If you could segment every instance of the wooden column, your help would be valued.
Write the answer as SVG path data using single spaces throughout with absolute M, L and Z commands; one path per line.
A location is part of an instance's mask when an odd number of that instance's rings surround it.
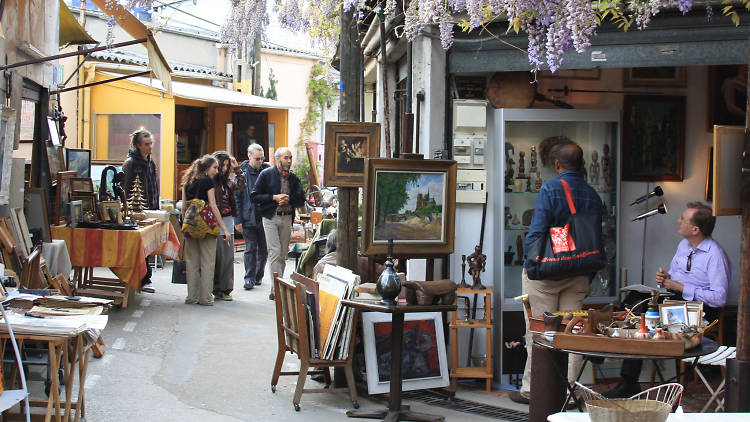
M 745 142 L 743 155 L 741 199 L 742 207 L 742 226 L 740 264 L 740 282 L 738 302 L 737 350 L 736 359 L 727 360 L 727 371 L 726 375 L 727 385 L 726 399 L 728 412 L 750 412 L 750 101 L 747 102 L 746 109 Z M 748 100 L 750 100 L 750 89 L 748 89 Z M 747 78 L 750 82 L 750 73 Z M 750 63 L 750 56 L 747 61 Z
M 341 10 L 340 59 L 340 74 L 343 85 L 340 95 L 340 102 L 339 121 L 360 121 L 359 110 L 360 100 L 359 79 L 361 74 L 360 63 L 361 52 L 356 21 L 352 17 L 352 12 L 346 12 Z M 338 199 L 339 203 L 337 232 L 338 236 L 337 255 L 337 265 L 345 267 L 356 272 L 357 268 L 357 256 L 358 244 L 357 240 L 359 187 L 339 187 L 338 192 Z

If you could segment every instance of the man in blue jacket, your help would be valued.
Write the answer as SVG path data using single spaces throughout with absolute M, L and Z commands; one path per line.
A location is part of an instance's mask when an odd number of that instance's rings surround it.
M 277 164 L 262 171 L 256 180 L 250 199 L 255 202 L 256 212 L 262 216 L 263 229 L 266 236 L 269 254 L 269 263 L 271 272 L 283 276 L 287 257 L 295 208 L 303 206 L 305 201 L 305 194 L 299 178 L 291 172 L 292 156 L 291 150 L 285 146 L 276 150 L 274 157 Z
M 264 149 L 258 144 L 252 144 L 247 147 L 248 160 L 243 162 L 240 166 L 245 176 L 245 189 L 236 191 L 235 195 L 238 211 L 235 227 L 236 231 L 241 232 L 245 242 L 244 261 L 245 273 L 243 286 L 245 290 L 251 290 L 257 285 L 261 284 L 268 255 L 268 251 L 260 213 L 256 209 L 256 204 L 249 198 L 261 172 L 271 166 L 264 162 Z
M 529 245 L 540 236 L 546 235 L 550 228 L 561 226 L 569 219 L 570 211 L 561 179 L 569 185 L 573 201 L 576 209 L 599 215 L 599 225 L 605 210 L 601 199 L 597 192 L 583 180 L 580 170 L 583 166 L 583 154 L 581 148 L 569 138 L 560 137 L 552 148 L 551 154 L 554 159 L 554 165 L 558 176 L 545 182 L 538 195 L 528 235 L 525 240 L 524 251 L 528 250 Z M 524 293 L 529 295 L 529 302 L 533 316 L 537 316 L 547 312 L 581 309 L 584 298 L 589 294 L 591 276 L 578 276 L 560 280 L 533 280 L 528 278 L 525 261 L 522 273 L 522 288 Z M 521 403 L 529 403 L 530 394 L 532 341 L 527 318 L 526 337 L 528 355 L 523 377 L 521 390 L 510 394 L 511 400 Z M 573 381 L 583 362 L 580 356 L 569 356 L 568 381 Z

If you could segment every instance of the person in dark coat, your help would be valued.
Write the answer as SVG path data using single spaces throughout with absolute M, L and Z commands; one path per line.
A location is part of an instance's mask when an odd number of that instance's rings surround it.
M 287 257 L 295 208 L 303 206 L 305 202 L 305 195 L 300 179 L 291 171 L 292 153 L 288 147 L 281 147 L 274 153 L 276 165 L 262 171 L 258 177 L 250 197 L 256 206 L 256 212 L 260 212 L 263 218 L 263 226 L 266 237 L 269 253 L 269 261 L 271 273 L 278 273 L 279 277 L 283 276 Z
M 244 261 L 245 273 L 243 286 L 245 290 L 251 290 L 256 286 L 261 284 L 263 279 L 265 266 L 268 256 L 268 252 L 261 214 L 256 211 L 256 206 L 250 197 L 260 173 L 271 166 L 264 162 L 264 149 L 258 144 L 251 144 L 247 149 L 247 160 L 240 165 L 240 169 L 245 176 L 245 188 L 234 192 L 237 206 L 237 216 L 235 222 L 235 230 L 241 233 L 245 242 Z
M 124 175 L 123 184 L 125 191 L 126 197 L 129 197 L 132 191 L 132 186 L 137 176 L 140 180 L 142 188 L 142 193 L 146 203 L 146 209 L 154 210 L 159 209 L 159 183 L 156 166 L 152 159 L 151 155 L 153 144 L 152 136 L 150 132 L 140 128 L 131 134 L 131 145 L 122 167 L 122 171 Z M 141 291 L 154 293 L 151 281 L 152 270 L 146 257 L 146 268 L 147 272 L 141 282 Z

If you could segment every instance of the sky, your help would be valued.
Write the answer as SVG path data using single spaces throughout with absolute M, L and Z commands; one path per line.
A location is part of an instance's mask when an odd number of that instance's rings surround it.
M 435 174 L 425 173 L 418 180 L 416 188 L 412 187 L 409 193 L 409 198 L 406 204 L 403 208 L 405 210 L 414 210 L 416 207 L 416 202 L 418 193 L 425 194 L 429 192 L 431 197 L 435 200 L 437 205 L 443 205 L 443 192 L 442 185 L 443 187 L 444 174 L 440 173 Z

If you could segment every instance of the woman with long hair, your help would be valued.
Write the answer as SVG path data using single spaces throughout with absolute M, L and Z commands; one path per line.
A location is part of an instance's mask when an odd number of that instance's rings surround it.
M 214 301 L 212 295 L 217 241 L 214 236 L 208 235 L 201 239 L 185 237 L 185 251 L 186 271 L 188 287 L 188 293 L 185 303 L 212 306 Z M 182 195 L 184 201 L 199 199 L 207 203 L 215 216 L 220 216 L 214 193 L 215 189 L 213 179 L 218 172 L 218 161 L 211 155 L 206 155 L 194 161 L 184 175 L 182 182 Z M 221 218 L 216 218 L 217 222 L 224 235 L 224 240 L 230 243 L 231 237 Z M 183 218 L 187 207 L 183 206 Z
M 234 192 L 245 189 L 245 180 L 244 175 L 235 158 L 225 151 L 218 151 L 213 154 L 217 161 L 219 170 L 214 178 L 215 187 L 214 191 L 218 208 L 225 227 L 229 230 L 232 240 L 234 235 L 234 219 L 237 215 L 237 207 Z M 216 300 L 232 301 L 231 293 L 234 285 L 234 248 L 233 242 L 229 243 L 218 237 L 216 248 L 216 260 L 213 287 L 213 295 Z M 223 231 L 219 234 L 224 235 Z

